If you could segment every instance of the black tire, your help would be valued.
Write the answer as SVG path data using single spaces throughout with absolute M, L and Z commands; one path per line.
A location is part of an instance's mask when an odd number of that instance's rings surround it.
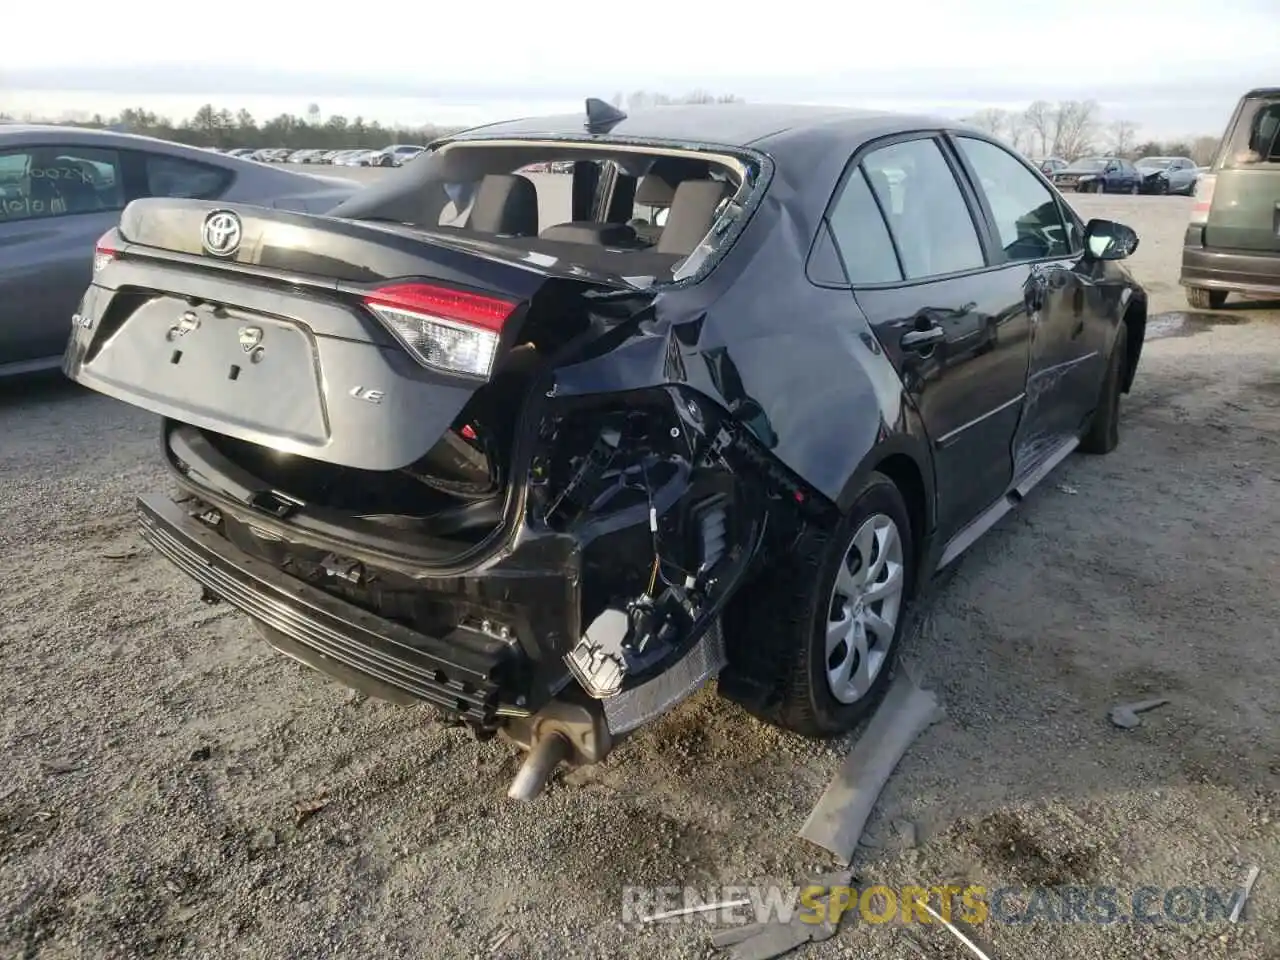
M 1126 327 L 1122 323 L 1110 356 L 1098 404 L 1079 446 L 1080 451 L 1088 454 L 1103 455 L 1109 453 L 1119 445 L 1119 430 L 1120 401 L 1127 369 L 1128 338 Z
M 910 622 L 910 603 L 915 583 L 915 545 L 905 501 L 894 483 L 882 474 L 873 472 L 855 498 L 852 508 L 831 531 L 808 531 L 788 554 L 735 596 L 724 618 L 731 662 L 721 676 L 720 691 L 763 720 L 810 738 L 826 738 L 847 732 L 875 708 L 890 682 L 905 624 Z M 865 694 L 850 703 L 842 703 L 833 696 L 827 677 L 826 631 L 836 577 L 854 535 L 867 520 L 878 515 L 890 518 L 896 526 L 902 548 L 903 591 L 891 640 L 884 651 L 884 660 Z
M 1190 306 L 1197 309 L 1221 309 L 1225 304 L 1230 291 L 1220 290 L 1213 290 L 1196 287 L 1186 287 L 1186 300 Z
M 1131 186 L 1128 192 L 1132 195 L 1138 195 L 1140 192 L 1140 186 L 1137 182 L 1131 185 Z
M 1107 192 L 1106 188 L 1106 184 L 1104 180 L 1099 179 L 1095 183 L 1093 192 L 1099 194 L 1103 194 Z

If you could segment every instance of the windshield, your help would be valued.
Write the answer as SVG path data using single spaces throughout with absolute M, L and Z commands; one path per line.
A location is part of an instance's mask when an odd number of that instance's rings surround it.
M 758 175 L 754 160 L 744 157 L 595 141 L 580 145 L 540 141 L 475 141 L 453 142 L 423 154 L 396 181 L 363 192 L 333 212 L 350 218 L 391 220 L 439 234 L 450 241 L 508 247 L 525 261 L 614 275 L 636 285 L 681 280 L 708 269 L 735 235 Z
M 1105 169 L 1108 161 L 1103 158 L 1088 158 L 1075 161 L 1070 166 L 1074 169 L 1088 171 L 1099 171 Z

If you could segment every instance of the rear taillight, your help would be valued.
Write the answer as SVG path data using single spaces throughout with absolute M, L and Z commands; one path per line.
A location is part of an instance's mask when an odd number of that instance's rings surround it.
M 1216 176 L 1212 174 L 1204 174 L 1197 180 L 1193 196 L 1193 203 L 1189 218 L 1189 225 L 1202 225 L 1207 224 L 1212 205 Z
M 401 339 L 419 362 L 426 366 L 447 372 L 485 378 L 490 375 L 495 361 L 502 329 L 518 304 L 504 299 L 420 283 L 403 283 L 383 287 L 363 297 L 364 304 Z
M 95 276 L 111 262 L 119 256 L 119 252 L 113 243 L 112 236 L 116 231 L 112 230 L 103 235 L 96 244 L 93 265 L 93 275 Z

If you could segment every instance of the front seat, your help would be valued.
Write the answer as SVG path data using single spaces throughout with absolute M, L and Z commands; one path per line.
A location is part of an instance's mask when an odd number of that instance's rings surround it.
M 537 236 L 539 231 L 538 195 L 534 183 L 526 177 L 516 174 L 492 174 L 482 177 L 466 227 L 477 232 L 523 237 Z
M 714 223 L 718 209 L 728 193 L 729 185 L 723 181 L 711 180 L 686 180 L 679 184 L 674 193 L 667 219 L 656 246 L 656 253 L 673 254 L 684 257 L 692 253 Z

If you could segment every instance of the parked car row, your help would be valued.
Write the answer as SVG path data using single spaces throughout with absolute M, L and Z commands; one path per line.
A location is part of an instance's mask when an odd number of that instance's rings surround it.
M 234 148 L 223 150 L 219 148 L 209 148 L 213 151 L 265 163 L 291 163 L 359 166 L 398 167 L 419 155 L 425 149 L 422 145 L 394 144 L 379 150 L 365 148 L 333 150 L 306 148 L 296 150 L 287 148 Z
M 1197 166 L 1191 158 L 1183 157 L 1150 156 L 1134 161 L 1114 156 L 1098 156 L 1069 161 L 1052 156 L 1038 163 L 1040 169 L 1058 188 L 1075 192 L 1193 195 L 1197 181 L 1206 168 Z

